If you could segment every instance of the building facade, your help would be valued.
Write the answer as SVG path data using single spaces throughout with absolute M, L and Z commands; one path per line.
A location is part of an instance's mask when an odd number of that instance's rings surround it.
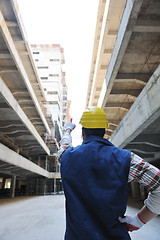
M 46 98 L 46 102 L 41 103 L 46 107 L 48 116 L 51 117 L 53 124 L 54 122 L 54 127 L 52 130 L 52 136 L 55 137 L 59 141 L 62 135 L 66 121 L 67 98 L 67 87 L 65 77 L 65 73 L 63 70 L 63 66 L 65 62 L 64 57 L 64 49 L 58 44 L 42 44 L 38 45 L 31 45 L 33 56 L 37 70 Z

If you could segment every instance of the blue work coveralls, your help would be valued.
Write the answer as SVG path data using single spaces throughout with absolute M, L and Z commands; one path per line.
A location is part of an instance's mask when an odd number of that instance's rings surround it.
M 72 147 L 68 148 L 64 153 L 61 160 L 61 174 L 66 200 L 66 229 L 65 240 L 129 240 L 130 238 L 126 226 L 118 221 L 118 216 L 123 216 L 126 210 L 127 199 L 128 179 L 131 157 L 131 152 L 126 150 L 120 149 L 116 147 L 106 139 L 95 136 L 90 136 L 85 139 L 81 145 L 74 148 Z

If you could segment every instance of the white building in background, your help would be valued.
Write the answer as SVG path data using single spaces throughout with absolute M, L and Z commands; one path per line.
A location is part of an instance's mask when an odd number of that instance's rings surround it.
M 64 57 L 64 49 L 58 44 L 43 44 L 37 45 L 33 44 L 35 45 L 31 45 L 34 59 L 41 82 L 43 88 L 45 93 L 46 98 L 46 102 L 42 103 L 46 106 L 47 110 L 48 117 L 50 117 L 54 123 L 55 127 L 52 131 L 52 135 L 58 140 L 60 140 L 66 121 L 67 98 L 67 88 L 65 78 L 65 73 L 63 70 L 63 66 L 65 62 Z

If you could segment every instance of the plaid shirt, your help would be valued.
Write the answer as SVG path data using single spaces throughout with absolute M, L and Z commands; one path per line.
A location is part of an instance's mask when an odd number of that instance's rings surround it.
M 160 170 L 147 162 L 145 162 L 142 158 L 137 155 L 133 153 L 131 153 L 131 159 L 129 176 L 128 178 L 128 182 L 136 181 L 138 182 L 146 188 L 149 192 L 154 190 L 158 187 L 160 186 Z

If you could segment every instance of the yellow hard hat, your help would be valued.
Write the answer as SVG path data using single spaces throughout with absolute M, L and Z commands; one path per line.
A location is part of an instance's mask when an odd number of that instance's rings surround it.
M 108 128 L 108 121 L 105 113 L 101 108 L 93 106 L 94 107 L 88 107 L 83 113 L 79 123 L 85 128 Z

